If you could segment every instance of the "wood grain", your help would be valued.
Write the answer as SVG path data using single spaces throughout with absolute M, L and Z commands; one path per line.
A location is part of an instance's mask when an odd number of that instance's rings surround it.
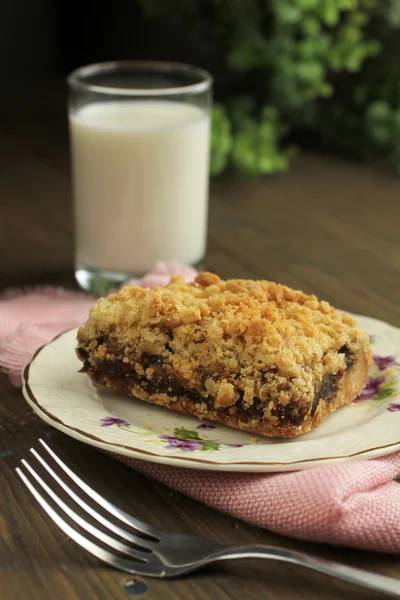
M 270 278 L 320 295 L 343 309 L 375 316 L 400 327 L 400 181 L 382 170 L 327 157 L 303 155 L 289 174 L 265 180 L 246 180 L 228 175 L 212 183 L 211 194 L 209 249 L 205 265 L 226 277 Z M 0 375 L 0 587 L 2 600 L 92 600 L 128 599 L 124 584 L 133 578 L 105 567 L 76 546 L 56 528 L 26 494 L 13 470 L 38 437 L 45 437 L 80 469 L 82 476 L 114 502 L 160 528 L 198 533 L 225 543 L 265 542 L 312 552 L 373 571 L 400 577 L 400 558 L 291 540 L 241 523 L 171 491 L 52 429 L 35 417 L 17 389 L 12 386 L 4 375 Z M 72 222 L 63 88 L 51 85 L 46 92 L 32 93 L 29 112 L 16 101 L 3 114 L 0 139 L 0 286 L 52 283 L 73 286 Z M 175 581 L 147 580 L 148 590 L 142 597 L 149 600 L 202 600 L 285 599 L 330 600 L 337 599 L 376 600 L 382 596 L 295 567 L 250 560 Z

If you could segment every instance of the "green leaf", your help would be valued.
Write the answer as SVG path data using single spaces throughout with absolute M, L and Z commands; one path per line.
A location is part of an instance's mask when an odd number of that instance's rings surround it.
M 339 18 L 339 10 L 337 5 L 334 0 L 325 0 L 321 8 L 321 15 L 326 25 L 332 27 L 337 25 Z
M 232 147 L 232 139 L 231 124 L 223 106 L 217 104 L 213 107 L 212 114 L 211 145 L 210 166 L 210 172 L 212 176 L 217 175 L 225 169 L 228 163 L 230 154 Z
M 320 33 L 321 29 L 321 23 L 316 17 L 312 16 L 305 16 L 300 25 L 300 26 L 306 36 L 316 36 Z
M 201 451 L 214 451 L 219 450 L 220 444 L 212 441 L 204 441 L 203 444 Z
M 301 9 L 295 6 L 294 3 L 285 2 L 282 0 L 277 0 L 274 4 L 274 10 L 278 23 L 284 25 L 288 25 L 295 24 L 301 21 L 302 17 Z
M 392 388 L 388 388 L 383 390 L 373 399 L 376 401 L 380 401 L 385 399 L 389 397 L 394 394 L 396 390 Z
M 300 10 L 304 12 L 309 11 L 313 11 L 318 8 L 319 0 L 297 0 L 297 5 Z
M 298 77 L 302 80 L 307 82 L 320 81 L 323 77 L 324 71 L 323 67 L 319 62 L 315 61 L 304 61 L 298 65 L 297 72 Z
M 384 145 L 389 144 L 392 138 L 393 124 L 393 111 L 387 102 L 381 101 L 375 101 L 368 106 L 365 114 L 366 126 L 366 130 L 371 139 L 377 144 Z
M 181 439 L 185 439 L 189 440 L 191 439 L 196 440 L 200 440 L 198 433 L 194 430 L 190 430 L 175 428 L 174 431 L 174 437 Z

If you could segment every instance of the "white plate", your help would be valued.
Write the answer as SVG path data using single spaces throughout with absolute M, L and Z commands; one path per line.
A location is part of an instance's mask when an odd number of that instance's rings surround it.
M 230 471 L 261 472 L 305 469 L 352 460 L 382 456 L 400 449 L 400 330 L 375 319 L 356 316 L 358 323 L 369 332 L 373 339 L 374 355 L 378 356 L 371 370 L 367 393 L 371 399 L 349 405 L 332 414 L 314 431 L 291 440 L 275 440 L 256 436 L 217 424 L 213 424 L 135 399 L 124 397 L 93 384 L 87 376 L 79 373 L 82 364 L 75 355 L 76 330 L 67 331 L 39 350 L 29 366 L 25 369 L 23 390 L 26 400 L 43 420 L 70 436 L 108 451 L 144 460 L 184 467 Z

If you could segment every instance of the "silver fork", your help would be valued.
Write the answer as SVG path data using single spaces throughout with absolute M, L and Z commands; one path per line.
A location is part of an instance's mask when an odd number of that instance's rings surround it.
M 35 468 L 25 460 L 21 461 L 23 468 L 16 467 L 16 471 L 28 489 L 57 526 L 77 544 L 102 561 L 124 572 L 159 578 L 169 578 L 181 576 L 217 562 L 244 558 L 271 559 L 296 564 L 400 599 L 400 580 L 372 573 L 297 551 L 264 545 L 226 547 L 194 535 L 162 531 L 142 522 L 113 505 L 95 491 L 71 470 L 44 441 L 39 439 L 42 449 L 46 451 L 46 459 L 32 447 L 31 453 L 47 472 L 55 484 L 50 487 L 42 478 Z M 84 518 L 85 512 L 116 537 L 112 536 L 95 526 Z M 59 485 L 73 501 L 67 505 L 57 492 Z M 62 517 L 63 512 L 76 525 L 91 536 L 84 535 Z M 85 494 L 104 511 L 99 512 L 85 501 Z M 73 480 L 75 490 L 64 480 Z M 103 513 L 109 513 L 114 520 L 105 517 Z M 101 545 L 94 542 L 90 537 L 97 539 Z M 120 524 L 130 528 L 125 529 Z

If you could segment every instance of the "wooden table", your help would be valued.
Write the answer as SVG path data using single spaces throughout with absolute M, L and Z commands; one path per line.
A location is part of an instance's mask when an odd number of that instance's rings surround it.
M 400 327 L 400 180 L 382 170 L 331 158 L 304 155 L 296 161 L 289 174 L 262 180 L 242 180 L 236 177 L 224 177 L 212 183 L 209 247 L 206 266 L 226 277 L 269 278 L 317 294 L 343 309 L 374 316 Z M 264 542 L 312 552 L 370 570 L 400 577 L 400 558 L 295 541 L 244 524 L 170 491 L 43 424 L 32 412 L 17 390 L 3 374 L 0 378 L 0 592 L 2 600 L 128 599 L 130 593 L 146 589 L 138 584 L 124 587 L 133 578 L 103 566 L 63 535 L 27 496 L 13 470 L 39 436 L 46 436 L 79 467 L 84 477 L 114 502 L 159 527 L 202 534 L 218 541 L 235 543 Z M 3 114 L 0 142 L 0 287 L 40 283 L 73 285 L 72 262 L 72 229 L 65 116 L 62 93 L 49 91 L 31 98 L 29 114 L 22 103 L 12 102 Z M 147 580 L 148 590 L 141 596 L 147 600 L 201 600 L 286 599 L 376 599 L 380 596 L 299 568 L 272 563 L 251 561 L 173 581 Z

